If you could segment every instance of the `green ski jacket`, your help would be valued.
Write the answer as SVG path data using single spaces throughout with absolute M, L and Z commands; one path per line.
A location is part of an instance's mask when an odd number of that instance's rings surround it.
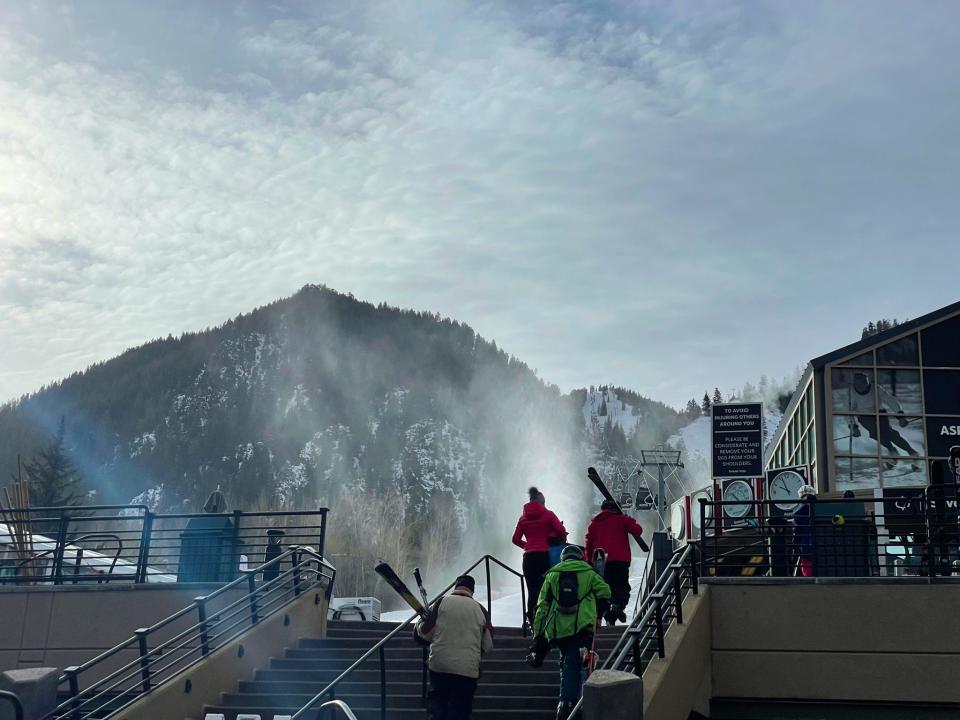
M 538 600 L 538 604 L 534 622 L 534 635 L 545 637 L 551 641 L 573 636 L 585 629 L 593 629 L 597 618 L 596 599 L 609 599 L 611 595 L 610 587 L 593 568 L 590 564 L 581 560 L 567 560 L 556 565 L 547 572 Z M 560 575 L 564 572 L 575 572 L 577 576 L 579 604 L 575 612 L 565 613 L 558 610 L 556 601 Z

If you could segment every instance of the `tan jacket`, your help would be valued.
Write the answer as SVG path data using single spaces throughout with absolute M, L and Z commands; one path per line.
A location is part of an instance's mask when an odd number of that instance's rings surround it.
M 454 593 L 445 597 L 433 607 L 427 620 L 421 620 L 416 627 L 417 635 L 430 642 L 429 669 L 435 672 L 454 674 L 472 678 L 479 678 L 481 655 L 490 651 L 493 647 L 492 630 L 486 610 L 472 598 L 468 591 L 458 588 Z

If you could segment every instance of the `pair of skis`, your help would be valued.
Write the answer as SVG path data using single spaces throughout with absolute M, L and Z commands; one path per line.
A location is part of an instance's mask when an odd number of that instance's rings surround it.
M 615 504 L 619 514 L 623 514 L 623 510 L 619 502 L 615 499 L 606 486 L 604 482 L 595 468 L 591 466 L 587 470 L 588 477 L 600 492 L 604 499 Z M 650 549 L 646 542 L 639 538 L 635 538 L 643 551 L 649 553 Z
M 388 563 L 382 562 L 375 567 L 375 572 L 397 592 L 400 596 L 422 619 L 426 620 L 429 613 L 429 603 L 419 568 L 414 568 L 414 577 L 420 593 L 420 600 L 415 596 Z

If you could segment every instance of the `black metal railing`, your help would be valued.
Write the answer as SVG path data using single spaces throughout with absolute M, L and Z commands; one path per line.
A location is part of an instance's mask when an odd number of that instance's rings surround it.
M 960 575 L 960 525 L 955 495 L 946 498 L 942 488 L 931 487 L 913 494 L 872 498 L 813 499 L 800 502 L 756 501 L 701 501 L 702 574 L 712 576 L 822 577 L 933 576 Z
M 386 677 L 387 671 L 386 645 L 420 617 L 415 613 L 391 631 L 319 692 L 305 705 L 292 716 L 291 720 L 302 720 L 313 710 L 326 700 L 335 700 L 338 686 L 376 655 L 380 671 L 380 718 L 384 720 L 387 716 L 387 705 L 388 697 Z M 491 570 L 491 563 L 512 574 L 520 579 L 522 609 L 526 610 L 526 590 L 522 574 L 491 555 L 484 555 L 458 576 L 470 573 L 482 563 L 485 567 L 486 587 L 486 606 L 491 624 L 493 620 Z M 421 700 L 425 705 L 427 690 L 427 651 L 424 647 L 421 681 Z M 429 601 L 430 606 L 454 587 L 455 582 L 452 582 Z M 526 636 L 526 623 L 522 632 Z
M 599 669 L 631 672 L 640 677 L 652 658 L 665 658 L 665 636 L 671 625 L 683 623 L 683 602 L 690 591 L 695 595 L 699 593 L 699 542 L 690 542 L 674 552 L 668 565 L 642 601 L 634 618 L 621 635 Z M 570 714 L 570 718 L 578 717 L 582 709 L 582 696 Z
M 0 704 L 6 703 L 12 707 L 14 720 L 24 720 L 24 713 L 22 705 L 17 695 L 7 691 L 0 691 Z
M 139 629 L 127 640 L 80 665 L 66 668 L 60 679 L 61 695 L 67 697 L 45 720 L 84 720 L 88 718 L 106 718 L 128 707 L 283 608 L 308 591 L 323 587 L 329 600 L 337 571 L 311 548 L 293 547 L 260 566 L 245 571 L 242 576 L 207 595 L 196 598 L 193 604 L 147 628 Z
M 242 512 L 214 514 L 157 514 L 142 506 L 99 505 L 95 506 L 13 509 L 0 524 L 0 584 L 68 584 L 118 582 L 229 582 L 290 546 L 310 547 L 323 556 L 325 540 L 327 509 L 308 511 Z

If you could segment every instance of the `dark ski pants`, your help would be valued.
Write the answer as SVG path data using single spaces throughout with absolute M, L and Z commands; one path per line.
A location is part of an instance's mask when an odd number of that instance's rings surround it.
M 580 651 L 584 641 L 578 636 L 574 636 L 556 640 L 555 645 L 560 651 L 561 655 L 560 664 L 560 685 L 559 700 L 577 702 L 582 695 L 583 667 Z
M 427 700 L 427 715 L 430 720 L 467 720 L 471 717 L 473 700 L 478 681 L 477 679 L 455 674 L 434 672 L 430 670 L 430 689 Z
M 611 605 L 616 605 L 624 612 L 629 601 L 631 587 L 629 583 L 629 577 L 630 563 L 626 561 L 611 561 L 607 560 L 604 569 L 604 580 L 610 586 L 611 592 L 611 597 L 610 601 Z
M 523 558 L 522 567 L 528 593 L 527 602 L 527 613 L 529 624 L 533 626 L 539 594 L 544 580 L 544 576 L 551 566 L 548 552 L 532 552 L 524 554 Z

